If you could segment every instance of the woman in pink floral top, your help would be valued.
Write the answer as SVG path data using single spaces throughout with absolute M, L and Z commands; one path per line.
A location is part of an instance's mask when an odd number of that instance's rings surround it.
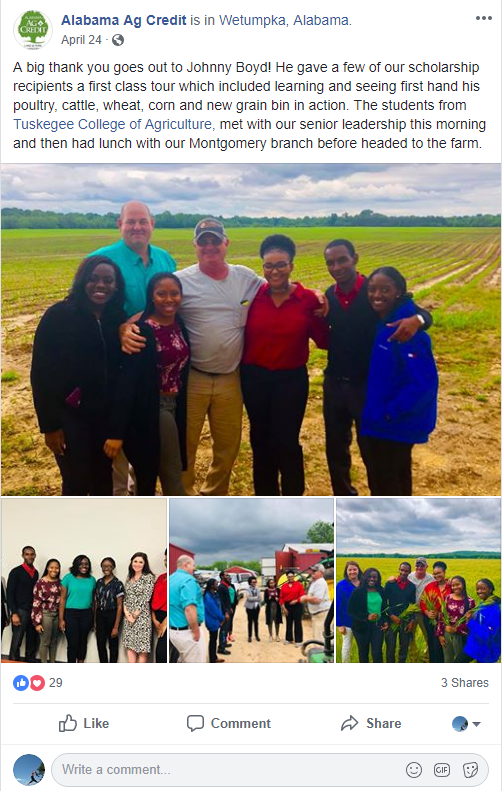
M 146 308 L 137 324 L 146 344 L 140 353 L 124 356 L 110 423 L 109 437 L 104 446 L 105 453 L 113 459 L 123 446 L 125 454 L 135 471 L 138 495 L 154 495 L 158 476 L 164 495 L 185 495 L 180 475 L 186 467 L 186 394 L 190 353 L 187 331 L 177 314 L 182 300 L 182 285 L 177 276 L 170 273 L 159 273 L 151 278 L 147 287 Z
M 43 663 L 56 661 L 57 643 L 59 634 L 58 623 L 58 614 L 61 588 L 60 577 L 60 564 L 58 560 L 53 558 L 48 560 L 42 577 L 36 583 L 33 592 L 33 601 L 31 617 L 33 625 L 41 637 L 40 650 L 40 658 Z
M 449 663 L 454 662 L 463 651 L 467 638 L 467 621 L 464 617 L 475 605 L 475 601 L 467 594 L 465 578 L 459 576 L 455 576 L 450 579 L 450 584 L 452 592 L 444 598 L 444 612 L 440 609 L 438 623 L 436 629 L 436 634 L 443 648 L 445 662 Z

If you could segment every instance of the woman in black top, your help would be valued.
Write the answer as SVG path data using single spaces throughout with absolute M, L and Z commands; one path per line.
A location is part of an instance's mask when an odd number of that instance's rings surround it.
M 123 307 L 125 285 L 119 268 L 106 256 L 97 255 L 84 259 L 78 269 L 68 296 L 48 309 L 42 318 L 35 334 L 31 375 L 34 403 L 41 431 L 45 436 L 45 443 L 54 454 L 63 479 L 62 495 L 109 495 L 113 494 L 111 462 L 102 450 L 107 434 L 107 423 L 120 356 L 119 327 L 126 319 Z
M 385 592 L 381 584 L 381 574 L 376 568 L 368 568 L 364 573 L 359 585 L 350 595 L 348 603 L 348 613 L 352 620 L 352 628 L 358 648 L 360 663 L 368 663 L 370 648 L 373 663 L 383 663 L 383 654 L 382 650 L 384 634 L 388 627 L 387 600 Z
M 269 633 L 269 641 L 273 641 L 273 627 L 275 627 L 275 637 L 277 642 L 280 642 L 279 632 L 282 621 L 282 611 L 279 602 L 280 591 L 274 578 L 268 580 L 267 587 L 264 592 L 265 612 L 265 618 Z
M 103 577 L 97 580 L 94 592 L 94 602 L 97 645 L 100 663 L 118 663 L 118 649 L 119 645 L 118 636 L 120 624 L 123 616 L 123 610 L 125 590 L 123 584 L 114 574 L 116 564 L 113 558 L 107 557 L 101 561 Z M 109 646 L 109 657 L 107 649 L 107 642 Z

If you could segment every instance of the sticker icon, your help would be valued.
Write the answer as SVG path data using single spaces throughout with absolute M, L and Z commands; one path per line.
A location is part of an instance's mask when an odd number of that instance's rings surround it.
M 471 778 L 475 776 L 477 774 L 478 770 L 478 764 L 475 762 L 471 762 L 473 763 L 468 763 L 463 765 L 464 776 L 467 778 Z
M 14 26 L 14 36 L 17 42 L 24 48 L 28 50 L 38 50 L 45 46 L 50 40 L 52 35 L 52 24 L 50 20 L 46 15 L 39 11 L 29 10 L 20 15 L 17 19 Z

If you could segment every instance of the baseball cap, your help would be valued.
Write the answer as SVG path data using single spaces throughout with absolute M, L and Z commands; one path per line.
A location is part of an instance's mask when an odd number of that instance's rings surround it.
M 194 240 L 197 242 L 202 235 L 206 233 L 211 233 L 221 240 L 227 239 L 224 226 L 220 221 L 214 218 L 205 218 L 197 223 L 194 232 Z
M 422 557 L 418 557 L 417 559 L 416 557 L 415 565 L 419 564 L 424 566 L 428 566 L 428 562 L 427 562 L 426 558 Z

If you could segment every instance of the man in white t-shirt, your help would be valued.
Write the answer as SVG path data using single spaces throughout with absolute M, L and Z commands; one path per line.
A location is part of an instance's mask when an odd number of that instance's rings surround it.
M 308 609 L 311 616 L 313 632 L 313 639 L 324 642 L 324 622 L 331 604 L 329 593 L 328 586 L 324 578 L 325 574 L 325 567 L 319 564 L 312 567 L 312 579 L 307 594 L 301 597 L 302 603 L 307 603 Z
M 243 350 L 245 325 L 249 306 L 263 281 L 257 274 L 247 267 L 227 264 L 225 258 L 229 243 L 223 224 L 218 219 L 206 218 L 196 225 L 193 242 L 199 262 L 177 273 L 183 285 L 183 295 L 180 313 L 189 333 L 191 349 L 191 367 L 188 384 L 187 407 L 187 469 L 183 476 L 183 484 L 187 495 L 195 495 L 195 458 L 205 418 L 208 417 L 212 443 L 212 459 L 204 482 L 200 490 L 200 495 L 227 495 L 231 472 L 240 447 L 243 406 L 240 384 L 239 367 Z
M 417 557 L 415 563 L 415 571 L 408 576 L 408 581 L 413 583 L 416 588 L 416 601 L 418 604 L 426 585 L 433 581 L 434 577 L 427 572 L 428 563 L 425 557 Z M 428 660 L 427 636 L 426 627 L 423 614 L 421 612 L 414 621 L 414 631 L 416 634 L 416 626 L 418 625 L 424 636 L 425 642 L 425 650 L 424 661 Z M 413 655 L 418 653 L 416 647 L 416 639 L 409 652 Z

